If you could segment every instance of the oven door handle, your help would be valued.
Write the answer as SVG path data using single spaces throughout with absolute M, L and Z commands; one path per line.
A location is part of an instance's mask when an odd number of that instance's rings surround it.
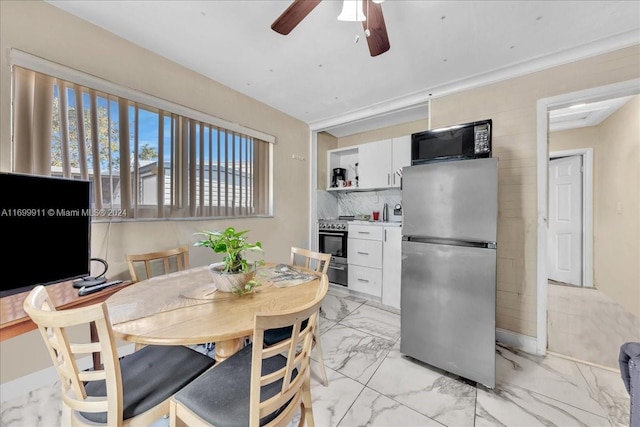
M 344 271 L 345 269 L 345 267 L 338 267 L 333 265 L 329 265 L 329 267 L 327 268 L 335 270 Z

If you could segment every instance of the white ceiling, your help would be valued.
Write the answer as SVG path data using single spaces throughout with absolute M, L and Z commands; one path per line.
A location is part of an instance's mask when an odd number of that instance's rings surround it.
M 617 110 L 629 101 L 634 96 L 627 96 L 608 100 L 586 103 L 582 103 L 563 108 L 553 110 L 549 112 L 549 131 L 551 132 L 593 126 L 597 126 Z
M 427 116 L 427 100 L 461 89 L 522 74 L 596 54 L 640 43 L 640 1 L 445 1 L 385 0 L 382 7 L 392 49 L 377 57 L 370 57 L 361 23 L 337 21 L 342 1 L 324 0 L 286 37 L 275 32 L 269 26 L 290 4 L 290 0 L 174 1 L 51 0 L 49 3 L 305 122 L 315 130 L 328 130 L 337 137 Z

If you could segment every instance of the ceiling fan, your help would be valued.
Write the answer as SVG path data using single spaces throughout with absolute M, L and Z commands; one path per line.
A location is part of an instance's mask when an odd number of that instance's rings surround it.
M 363 5 L 357 4 L 363 8 L 365 19 L 347 19 L 350 20 L 361 20 L 366 37 L 370 53 L 372 57 L 382 54 L 390 49 L 390 45 L 381 6 L 381 0 L 358 0 Z M 281 34 L 286 35 L 290 33 L 322 0 L 294 0 L 292 4 L 275 20 L 271 26 L 273 30 Z M 350 0 L 345 0 L 345 8 L 347 3 Z M 356 1 L 351 1 L 355 5 Z

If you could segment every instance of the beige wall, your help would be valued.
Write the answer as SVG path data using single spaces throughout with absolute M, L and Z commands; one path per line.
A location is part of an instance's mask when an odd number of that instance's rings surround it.
M 599 203 L 595 205 L 594 220 L 594 228 L 599 231 L 594 237 L 594 256 L 597 261 L 595 265 L 594 280 L 596 286 L 628 310 L 640 317 L 640 96 L 637 96 L 626 105 L 604 122 L 599 128 L 602 145 L 616 145 L 612 151 L 602 147 L 595 165 L 598 169 L 599 179 L 597 193 Z
M 593 215 L 594 241 L 594 286 L 632 313 L 640 318 L 640 118 L 640 95 L 636 95 L 627 103 L 598 126 L 550 133 L 550 151 L 566 150 L 580 148 L 593 148 L 594 158 L 594 187 L 593 191 L 594 205 Z
M 203 229 L 218 229 L 230 225 L 251 231 L 249 238 L 263 242 L 266 260 L 287 261 L 291 245 L 307 247 L 309 243 L 309 163 L 310 131 L 306 124 L 115 36 L 41 1 L 3 1 L 0 8 L 0 169 L 7 172 L 11 166 L 11 84 L 7 50 L 14 48 L 148 94 L 233 122 L 273 135 L 278 139 L 273 151 L 274 197 L 274 216 L 270 218 L 208 221 L 159 221 L 94 224 L 92 237 L 93 255 L 107 259 L 111 278 L 126 275 L 124 253 L 172 247 L 179 244 L 195 242 L 193 232 Z M 36 331 L 2 342 L 0 346 L 0 378 L 3 383 L 51 365 Z M 207 248 L 192 248 L 191 265 L 206 265 L 214 260 Z M 34 248 L 34 255 L 43 256 L 42 251 L 55 250 L 55 241 L 50 249 Z M 292 159 L 293 154 L 302 156 L 307 160 L 301 161 Z
M 337 138 L 325 132 L 319 132 L 317 136 L 317 168 L 316 172 L 317 180 L 317 189 L 326 189 L 328 186 L 328 178 L 327 151 L 337 148 L 338 141 Z
M 344 137 L 338 139 L 338 146 L 342 148 L 359 144 L 387 139 L 420 132 L 428 129 L 428 120 L 426 117 L 425 119 L 392 126 L 384 128 L 361 133 Z

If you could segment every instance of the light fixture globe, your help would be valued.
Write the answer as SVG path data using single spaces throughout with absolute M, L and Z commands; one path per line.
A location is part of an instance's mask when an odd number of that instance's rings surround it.
M 338 20 L 343 21 L 360 22 L 367 20 L 363 11 L 363 0 L 343 0 L 343 6 L 342 11 L 338 17 Z

